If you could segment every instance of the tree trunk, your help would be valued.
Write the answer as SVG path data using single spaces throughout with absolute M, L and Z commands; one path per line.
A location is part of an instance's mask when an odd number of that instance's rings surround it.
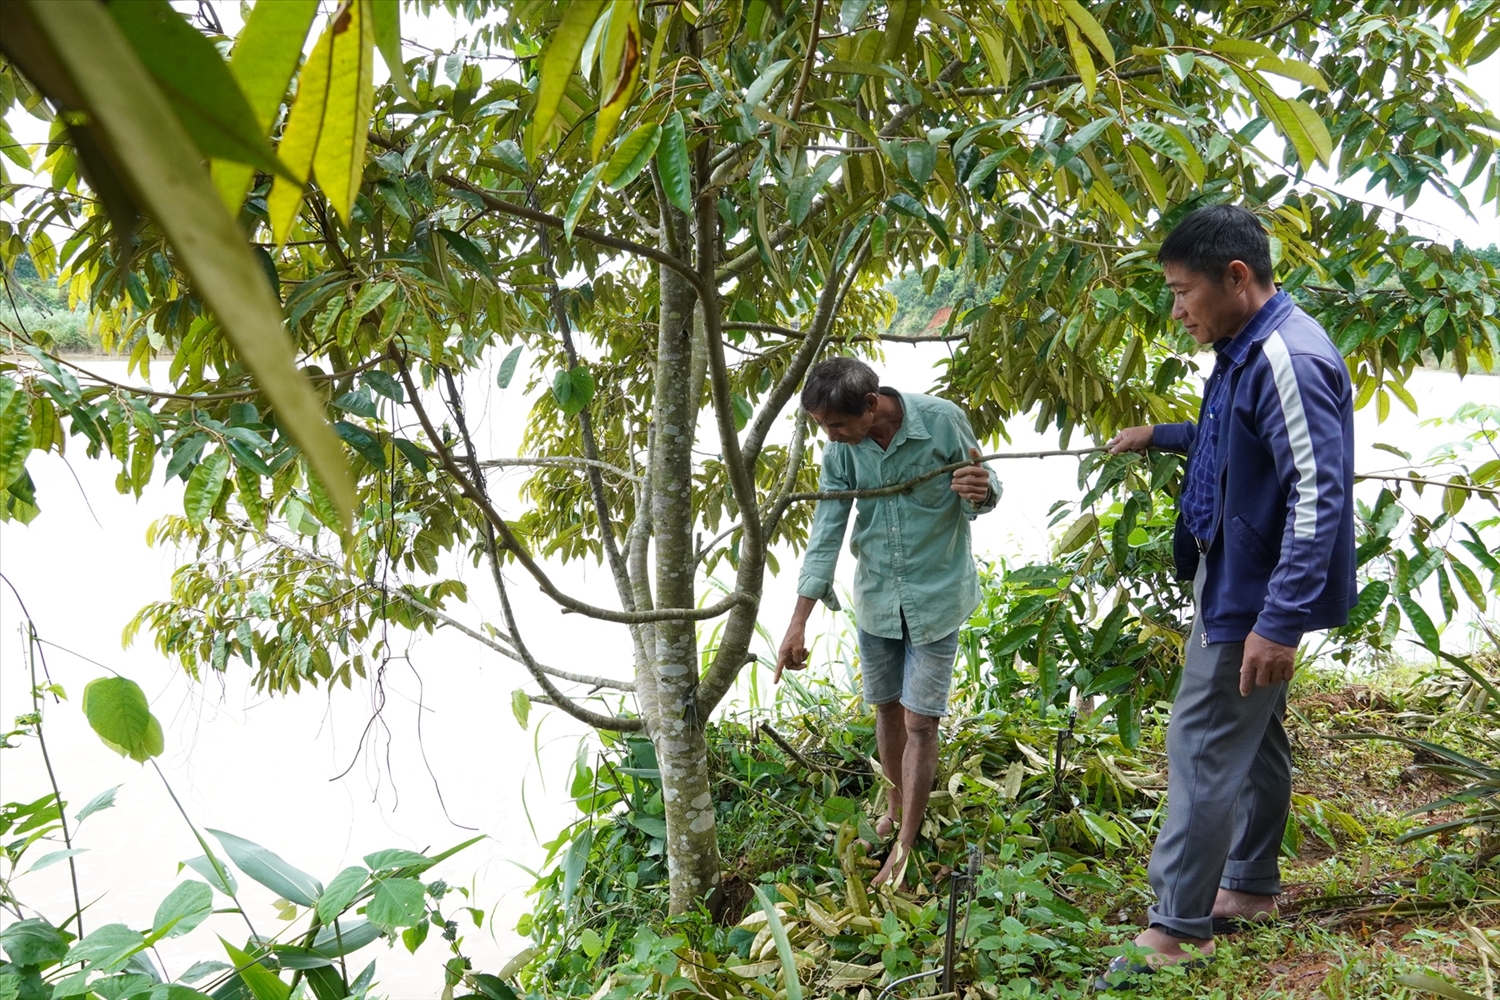
M 696 699 L 698 672 L 695 622 L 659 622 L 650 679 L 656 709 L 648 722 L 661 772 L 667 828 L 667 851 L 670 880 L 670 913 L 677 914 L 692 910 L 718 884 L 720 871 L 713 797 L 709 780 L 706 741 Z M 694 290 L 679 274 L 664 266 L 659 269 L 660 307 L 658 355 L 655 385 L 655 441 L 651 467 L 657 601 L 661 607 L 693 607 L 695 564 L 692 501 L 693 444 L 698 407 L 693 390 Z

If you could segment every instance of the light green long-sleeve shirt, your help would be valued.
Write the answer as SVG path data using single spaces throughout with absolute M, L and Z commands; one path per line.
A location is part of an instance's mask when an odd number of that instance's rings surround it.
M 951 490 L 951 474 L 939 475 L 902 494 L 857 500 L 821 500 L 816 509 L 797 589 L 799 595 L 839 607 L 832 583 L 851 508 L 856 510 L 850 550 L 856 559 L 854 605 L 858 628 L 881 637 L 901 639 L 903 613 L 913 642 L 924 645 L 950 634 L 966 621 L 981 600 L 971 550 L 969 521 L 994 507 L 1002 491 L 997 475 L 987 467 L 993 496 L 978 507 Z M 826 491 L 876 488 L 906 481 L 939 467 L 967 458 L 977 442 L 965 413 L 951 401 L 921 394 L 904 394 L 882 387 L 882 393 L 895 395 L 903 407 L 903 422 L 885 450 L 869 437 L 854 446 L 830 441 L 824 448 L 820 488 Z

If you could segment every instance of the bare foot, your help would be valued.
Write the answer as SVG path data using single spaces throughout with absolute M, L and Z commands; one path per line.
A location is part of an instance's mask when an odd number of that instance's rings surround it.
M 910 849 L 899 840 L 892 844 L 890 854 L 882 867 L 871 882 L 871 889 L 884 884 L 888 881 L 892 881 L 895 886 L 899 886 L 904 879 L 906 864 L 910 855 Z
M 896 827 L 897 822 L 897 818 L 892 812 L 887 812 L 876 821 L 874 828 L 878 836 L 883 840 L 889 839 Z
M 1277 912 L 1277 905 L 1275 896 L 1253 894 L 1221 888 L 1218 892 L 1212 910 L 1212 916 L 1216 918 L 1233 918 L 1252 923 L 1266 922 L 1275 919 Z
M 1158 927 L 1153 926 L 1144 931 L 1134 939 L 1134 944 L 1152 953 L 1144 957 L 1144 961 L 1154 969 L 1211 955 L 1216 947 L 1211 939 L 1181 938 L 1170 934 Z

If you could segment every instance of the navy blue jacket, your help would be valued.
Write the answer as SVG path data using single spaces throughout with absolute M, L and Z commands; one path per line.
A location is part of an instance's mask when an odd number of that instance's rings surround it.
M 1282 292 L 1262 308 L 1271 311 L 1243 358 L 1231 368 L 1217 457 L 1218 494 L 1199 615 L 1204 623 L 1204 643 L 1240 642 L 1252 631 L 1274 642 L 1295 647 L 1305 632 L 1343 625 L 1356 598 L 1353 502 L 1353 408 L 1350 381 L 1345 363 L 1321 326 Z M 1153 448 L 1188 453 L 1196 442 L 1198 425 L 1187 422 L 1154 426 Z M 1201 553 L 1179 516 L 1175 549 L 1179 577 L 1193 579 Z

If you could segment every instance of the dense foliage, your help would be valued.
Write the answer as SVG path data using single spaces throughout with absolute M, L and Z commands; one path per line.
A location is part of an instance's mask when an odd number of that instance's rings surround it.
M 184 511 L 155 532 L 189 553 L 169 602 L 148 608 L 140 623 L 191 671 L 242 661 L 270 691 L 354 680 L 386 655 L 383 626 L 452 627 L 527 668 L 528 691 L 609 733 L 645 733 L 663 765 L 673 909 L 693 909 L 720 878 L 704 726 L 749 657 L 772 547 L 803 537 L 815 468 L 802 423 L 785 420 L 803 372 L 831 349 L 871 350 L 892 309 L 884 283 L 909 269 L 983 294 L 957 303 L 941 332 L 959 338 L 942 382 L 991 440 L 1015 417 L 1089 436 L 1192 411 L 1189 344 L 1173 326 L 1151 247 L 1182 213 L 1208 201 L 1247 200 L 1274 233 L 1278 280 L 1305 301 L 1349 358 L 1361 406 L 1412 402 L 1402 383 L 1426 358 L 1491 372 L 1500 353 L 1495 268 L 1471 252 L 1422 239 L 1380 210 L 1307 179 L 1318 162 L 1402 198 L 1479 183 L 1484 206 L 1500 197 L 1496 117 L 1448 71 L 1481 62 L 1500 46 L 1496 0 L 1432 8 L 1415 0 L 1315 0 L 1293 15 L 1268 2 L 949 3 L 789 0 L 442 3 L 469 32 L 455 51 L 404 58 L 396 0 L 348 0 L 320 24 L 312 0 L 255 4 L 236 38 L 196 30 L 163 1 L 74 6 L 19 0 L 9 6 L 0 102 L 52 121 L 50 141 L 33 151 L 0 144 L 37 182 L 5 183 L 0 258 L 8 273 L 23 254 L 63 284 L 155 389 L 102 380 L 13 331 L 28 357 L 0 369 L 0 516 L 29 521 L 41 508 L 26 466 L 30 453 L 76 447 L 120 466 L 119 489 L 139 494 L 164 477 L 186 480 Z M 534 660 L 508 606 L 504 566 L 512 565 L 565 608 L 624 625 L 619 652 L 598 677 Z M 524 456 L 484 456 L 473 446 L 476 385 L 511 382 L 524 355 L 533 376 Z M 1048 700 L 1068 698 L 1072 635 L 1099 610 L 1037 580 L 1035 654 Z M 1131 717 L 1169 685 L 1166 657 L 1114 662 L 1085 681 Z M 505 621 L 475 629 L 453 608 L 466 590 L 438 573 L 438 556 L 457 549 L 488 565 Z M 537 556 L 603 561 L 618 600 L 606 608 L 558 591 Z M 1156 470 L 1120 506 L 1109 551 L 1127 563 L 1135 530 L 1165 518 Z M 534 466 L 522 510 L 500 511 L 488 493 L 486 462 Z M 1491 500 L 1499 466 L 1484 463 L 1446 476 L 1445 489 Z M 702 571 L 726 565 L 734 577 L 723 598 L 701 602 Z M 1428 634 L 1395 586 L 1388 608 Z M 705 667 L 696 623 L 720 624 Z M 392 71 L 389 84 L 372 85 L 376 48 Z M 1438 569 L 1434 547 L 1415 571 Z

